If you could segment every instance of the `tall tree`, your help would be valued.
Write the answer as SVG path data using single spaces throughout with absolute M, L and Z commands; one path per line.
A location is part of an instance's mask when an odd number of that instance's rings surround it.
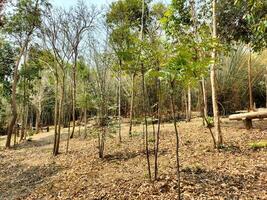
M 79 48 L 81 43 L 84 38 L 85 34 L 87 33 L 87 34 L 93 31 L 96 27 L 96 23 L 97 17 L 100 13 L 95 7 L 88 8 L 84 2 L 82 1 L 78 1 L 77 5 L 74 7 L 70 8 L 70 10 L 65 12 L 65 17 L 68 19 L 62 24 L 64 28 L 63 30 L 66 34 L 68 41 L 71 45 L 73 55 L 72 56 L 73 60 L 72 77 L 73 81 L 72 96 L 72 115 L 73 125 L 71 134 L 70 138 L 73 138 L 74 134 L 75 126 L 75 122 L 76 114 L 75 116 L 76 102 L 76 84 L 77 62 L 79 54 Z
M 8 130 L 8 134 L 6 144 L 6 148 L 10 148 L 11 135 L 12 135 L 17 118 L 17 113 L 16 94 L 18 79 L 19 79 L 18 74 L 18 70 L 21 60 L 35 30 L 40 26 L 41 22 L 41 18 L 43 6 L 47 5 L 46 1 L 32 0 L 25 0 L 17 2 L 14 8 L 14 12 L 12 12 L 11 16 L 7 16 L 7 21 L 5 25 L 5 30 L 8 34 L 12 35 L 16 42 L 19 47 L 19 52 L 14 69 L 13 73 L 12 94 L 11 102 L 12 114 L 12 118 L 9 124 Z
M 64 111 L 64 107 L 63 107 L 65 99 L 65 89 L 66 73 L 68 66 L 68 62 L 70 61 L 72 54 L 72 47 L 68 39 L 65 29 L 63 25 L 67 23 L 68 19 L 64 17 L 64 11 L 55 9 L 54 10 L 50 10 L 45 19 L 43 23 L 43 28 L 42 30 L 44 43 L 48 49 L 52 48 L 53 55 L 51 56 L 48 52 L 49 61 L 54 62 L 54 63 L 51 67 L 55 77 L 56 86 L 55 89 L 55 97 L 56 101 L 55 106 L 55 135 L 53 153 L 55 156 L 59 153 L 59 149 L 61 129 L 62 124 L 63 120 Z M 58 93 L 60 89 L 61 93 Z
M 215 131 L 215 135 L 216 145 L 218 149 L 222 144 L 223 143 L 221 130 L 220 125 L 220 118 L 218 106 L 217 90 L 216 85 L 216 48 L 215 46 L 217 38 L 217 30 L 216 11 L 216 0 L 213 0 L 212 3 L 212 37 L 214 41 L 214 45 L 211 56 L 212 58 L 212 62 L 210 72 L 211 83 L 212 95 L 213 116 L 214 120 Z

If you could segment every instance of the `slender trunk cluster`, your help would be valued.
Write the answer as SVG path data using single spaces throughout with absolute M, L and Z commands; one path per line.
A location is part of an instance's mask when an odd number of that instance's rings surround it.
M 10 123 L 8 127 L 8 130 L 6 144 L 6 148 L 10 148 L 11 146 L 11 139 L 14 129 L 17 119 L 17 106 L 16 99 L 17 85 L 19 78 L 18 74 L 18 70 L 21 60 L 22 57 L 24 53 L 27 48 L 31 34 L 31 32 L 30 32 L 27 37 L 25 41 L 25 42 L 20 50 L 20 52 L 17 61 L 16 61 L 14 70 L 13 75 L 12 91 L 11 100 L 11 105 L 12 117 Z

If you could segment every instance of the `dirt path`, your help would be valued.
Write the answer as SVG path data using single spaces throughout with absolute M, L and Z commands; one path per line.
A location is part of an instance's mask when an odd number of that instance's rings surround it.
M 124 123 L 122 128 L 123 136 L 123 144 L 118 144 L 116 135 L 110 136 L 107 140 L 105 148 L 105 156 L 103 160 L 98 159 L 97 143 L 95 137 L 90 137 L 86 140 L 78 138 L 71 140 L 69 154 L 65 154 L 66 130 L 63 131 L 63 137 L 60 148 L 61 154 L 55 158 L 52 155 L 53 131 L 33 136 L 31 142 L 26 142 L 20 145 L 14 150 L 8 150 L 0 151 L 0 199 L 132 199 L 172 199 L 176 198 L 175 163 L 175 139 L 172 124 L 164 124 L 162 128 L 159 163 L 159 181 L 152 184 L 147 181 L 146 162 L 142 143 L 141 125 L 134 128 L 134 138 L 127 137 L 128 125 Z M 267 153 L 266 149 L 256 151 L 247 146 L 252 141 L 267 140 L 267 121 L 261 121 L 254 123 L 257 128 L 250 131 L 243 129 L 242 123 L 224 121 L 222 129 L 227 147 L 219 151 L 213 149 L 210 135 L 208 130 L 202 127 L 201 120 L 196 119 L 189 123 L 181 122 L 179 128 L 181 135 L 181 160 L 182 170 L 181 174 L 183 199 L 267 199 Z M 153 146 L 151 141 L 151 150 Z

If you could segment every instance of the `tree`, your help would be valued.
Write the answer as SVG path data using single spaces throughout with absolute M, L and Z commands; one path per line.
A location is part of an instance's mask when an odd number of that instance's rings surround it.
M 75 120 L 76 98 L 76 77 L 77 65 L 77 61 L 79 54 L 79 48 L 82 41 L 86 33 L 89 33 L 96 28 L 96 19 L 97 17 L 100 13 L 96 8 L 92 6 L 90 9 L 85 5 L 83 1 L 78 1 L 77 5 L 69 10 L 69 11 L 65 13 L 66 21 L 61 25 L 65 28 L 62 29 L 65 33 L 68 41 L 71 45 L 73 56 L 72 54 L 73 59 L 72 78 L 73 78 L 72 101 L 72 115 L 73 125 L 71 134 L 70 138 L 73 138 L 75 127 Z
M 216 51 L 215 42 L 217 39 L 217 31 L 216 12 L 216 0 L 213 0 L 212 3 L 212 37 L 214 41 L 214 45 L 213 50 L 211 55 L 213 64 L 211 64 L 210 75 L 211 80 L 212 98 L 213 114 L 215 130 L 215 138 L 217 149 L 218 147 L 219 149 L 223 142 L 222 137 L 220 125 L 220 118 L 219 114 L 218 103 L 216 83 Z
M 61 131 L 61 127 L 63 120 L 64 112 L 63 107 L 65 99 L 65 90 L 66 72 L 68 67 L 68 63 L 71 58 L 72 54 L 72 47 L 68 39 L 67 33 L 66 33 L 64 24 L 66 24 L 68 20 L 64 15 L 64 11 L 58 10 L 50 10 L 43 24 L 43 28 L 42 30 L 44 42 L 48 49 L 51 48 L 54 55 L 48 53 L 49 61 L 50 61 L 49 65 L 52 70 L 54 74 L 56 84 L 55 91 L 55 100 L 56 98 L 55 107 L 55 123 L 54 121 L 55 129 L 55 137 L 54 142 L 53 155 L 56 156 L 59 152 L 60 137 Z M 61 87 L 61 92 L 59 95 L 59 90 Z
M 121 0 L 112 3 L 106 16 L 106 21 L 108 26 L 111 31 L 109 40 L 112 48 L 116 56 L 118 61 L 116 65 L 114 70 L 118 71 L 119 77 L 118 75 L 119 89 L 119 94 L 121 94 L 121 75 L 123 71 L 129 74 L 131 78 L 131 89 L 130 112 L 130 119 L 129 134 L 131 137 L 132 131 L 133 112 L 134 104 L 134 97 L 135 93 L 134 88 L 135 84 L 135 80 L 138 70 L 137 66 L 140 59 L 137 56 L 139 52 L 138 39 L 140 28 L 140 22 L 142 15 L 141 4 L 141 0 L 132 0 L 128 1 Z M 119 120 L 121 108 L 120 103 L 118 108 L 119 112 Z M 120 133 L 120 120 L 119 123 L 119 138 L 121 138 Z M 119 95 L 119 103 L 121 99 L 121 95 Z
M 8 134 L 6 144 L 6 148 L 10 148 L 11 135 L 12 135 L 17 118 L 17 113 L 16 94 L 17 84 L 19 79 L 18 74 L 18 68 L 24 53 L 28 45 L 35 30 L 40 26 L 41 22 L 41 18 L 42 10 L 48 4 L 44 1 L 34 0 L 24 0 L 22 1 L 18 1 L 11 16 L 7 16 L 7 20 L 4 28 L 5 28 L 6 33 L 12 35 L 16 42 L 19 47 L 19 52 L 14 68 L 13 72 L 12 95 L 11 102 L 12 114 L 12 118 L 10 122 L 8 130 Z
M 7 112 L 8 102 L 10 102 L 11 87 L 12 71 L 14 69 L 15 63 L 15 58 L 16 52 L 9 42 L 2 40 L 0 40 L 0 129 L 1 133 L 6 132 L 6 128 Z
M 221 40 L 222 41 L 228 44 L 234 43 L 243 43 L 247 44 L 248 54 L 248 88 L 249 110 L 253 110 L 253 103 L 252 80 L 251 57 L 252 51 L 259 52 L 267 46 L 267 36 L 266 25 L 265 25 L 267 21 L 266 16 L 267 3 L 265 1 L 255 0 L 247 0 L 249 1 L 239 0 L 235 1 L 233 0 L 227 1 L 223 0 L 218 2 L 218 10 L 217 14 L 218 18 L 218 35 Z

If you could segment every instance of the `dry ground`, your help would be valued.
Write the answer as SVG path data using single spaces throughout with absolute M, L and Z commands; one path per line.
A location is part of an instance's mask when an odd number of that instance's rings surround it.
M 159 181 L 152 183 L 147 182 L 147 171 L 145 155 L 143 149 L 141 126 L 136 126 L 133 138 L 127 137 L 128 124 L 124 123 L 122 128 L 123 136 L 123 142 L 119 145 L 116 137 L 108 137 L 105 148 L 105 156 L 103 160 L 98 159 L 97 140 L 93 137 L 84 139 L 77 137 L 70 142 L 70 152 L 65 155 L 66 134 L 64 134 L 61 144 L 61 154 L 55 158 L 51 156 L 52 149 L 53 131 L 33 136 L 31 140 L 19 145 L 14 150 L 0 150 L 0 199 L 102 199 L 176 199 L 175 162 L 175 139 L 172 124 L 163 124 L 161 134 L 159 164 Z M 251 142 L 267 139 L 267 121 L 261 121 L 255 122 L 255 128 L 250 131 L 244 130 L 242 123 L 223 120 L 222 129 L 226 147 L 218 151 L 213 149 L 209 130 L 203 127 L 200 119 L 194 119 L 191 123 L 179 122 L 179 129 L 181 136 L 181 181 L 183 199 L 267 199 L 267 149 L 254 150 L 247 145 Z M 151 142 L 151 150 L 154 144 Z

